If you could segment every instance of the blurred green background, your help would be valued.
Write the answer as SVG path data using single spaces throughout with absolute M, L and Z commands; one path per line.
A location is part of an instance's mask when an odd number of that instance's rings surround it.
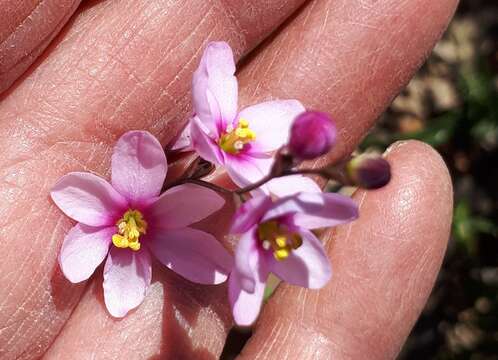
M 498 119 L 498 0 L 463 0 L 448 30 L 437 45 L 429 59 L 406 88 L 394 101 L 377 126 L 363 142 L 362 150 L 376 148 L 381 151 L 396 140 L 413 138 L 422 140 L 434 146 L 444 158 L 453 178 L 455 204 L 452 233 L 443 267 L 431 296 L 416 326 L 412 332 L 399 358 L 403 360 L 414 359 L 498 359 Z

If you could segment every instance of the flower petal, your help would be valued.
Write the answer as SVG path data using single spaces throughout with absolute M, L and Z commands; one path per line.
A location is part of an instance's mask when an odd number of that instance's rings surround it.
M 223 207 L 225 200 L 214 191 L 205 187 L 193 184 L 182 184 L 169 189 L 160 196 L 150 207 L 147 212 L 147 217 L 153 226 L 165 229 L 174 229 L 183 228 L 189 225 L 204 219 Z
M 254 226 L 246 232 L 242 234 L 235 250 L 235 269 L 237 270 L 240 287 L 246 291 L 253 292 L 258 276 L 256 273 L 258 268 L 263 262 L 261 259 L 260 252 L 257 246 L 256 233 L 257 225 Z
M 355 202 L 350 198 L 343 195 L 332 193 L 299 193 L 299 194 L 281 199 L 275 203 L 273 208 L 268 211 L 263 219 L 263 221 L 289 214 L 294 214 L 294 221 L 295 225 L 308 229 L 335 226 L 354 220 L 358 217 L 358 208 Z
M 178 138 L 174 139 L 174 141 L 170 149 L 172 151 L 185 152 L 189 151 L 193 151 L 192 143 L 190 126 L 190 122 L 188 122 L 179 135 Z
M 114 149 L 112 157 L 112 171 L 111 182 L 114 188 L 130 201 L 134 202 L 148 199 L 152 197 L 158 196 L 163 185 L 167 170 L 167 161 L 163 148 L 157 139 L 151 133 L 144 131 L 130 131 L 121 136 Z
M 51 196 L 56 205 L 68 216 L 77 221 L 90 226 L 102 226 L 113 225 L 127 204 L 126 199 L 115 190 L 108 182 L 101 178 L 90 173 L 77 172 L 73 172 L 61 177 L 51 190 Z
M 227 156 L 226 161 L 225 168 L 230 177 L 235 184 L 240 187 L 245 187 L 259 180 L 268 174 L 273 163 L 273 158 L 270 156 L 257 158 L 246 155 L 240 155 L 238 156 Z M 260 188 L 264 194 L 269 192 L 265 184 Z
M 296 214 L 294 218 L 295 225 L 308 229 L 312 229 L 335 226 L 355 220 L 359 216 L 357 204 L 350 198 L 346 196 L 334 193 L 302 193 L 297 196 L 302 205 L 304 211 Z
M 233 221 L 230 232 L 234 234 L 240 234 L 248 231 L 252 227 L 258 223 L 265 213 L 273 204 L 271 199 L 269 196 L 262 195 L 256 196 L 243 203 L 237 210 L 233 217 Z
M 59 256 L 59 264 L 66 278 L 73 283 L 77 283 L 88 279 L 105 258 L 108 252 L 112 236 L 116 231 L 115 226 L 101 228 L 88 226 L 83 224 L 76 224 L 67 234 L 61 248 Z
M 231 306 L 234 319 L 237 325 L 242 326 L 248 326 L 254 323 L 259 315 L 264 295 L 265 285 L 268 275 L 268 271 L 263 267 L 261 267 L 255 272 L 256 276 L 253 291 L 249 292 L 243 288 L 240 275 L 235 269 L 230 275 L 228 284 L 229 290 L 229 301 Z
M 205 232 L 196 229 L 188 228 L 169 230 L 154 229 L 152 233 L 148 235 L 147 239 L 148 245 L 156 258 L 162 263 L 169 268 L 185 278 L 193 282 L 203 284 L 218 284 L 225 281 L 233 265 L 233 259 L 221 244 L 217 240 L 214 236 Z
M 103 284 L 105 304 L 110 314 L 115 317 L 123 317 L 131 310 L 141 304 L 146 294 L 151 282 L 151 260 L 150 255 L 147 249 L 143 248 L 138 251 L 133 251 L 129 249 L 120 249 L 112 246 L 104 268 L 104 280 Z
M 313 289 L 318 289 L 324 286 L 330 280 L 332 273 L 330 263 L 321 243 L 310 231 L 301 229 L 300 233 L 303 238 L 303 244 L 297 249 L 292 251 L 290 256 L 286 259 L 278 261 L 273 258 L 269 262 L 270 271 L 283 280 L 291 284 Z
M 290 135 L 290 128 L 295 118 L 301 113 L 305 111 L 304 107 L 298 100 L 280 100 L 265 102 L 245 108 L 239 114 L 239 118 L 246 119 L 249 123 L 249 127 L 256 133 L 255 148 L 261 151 L 266 152 L 275 150 L 287 143 Z
M 231 48 L 226 42 L 212 42 L 207 45 L 198 68 L 194 73 L 192 85 L 193 103 L 196 114 L 207 128 L 212 135 L 219 136 L 224 124 L 232 122 L 236 115 L 237 109 L 238 87 L 237 81 L 234 75 L 235 71 L 235 65 Z
M 322 193 L 321 189 L 315 181 L 310 178 L 306 177 L 302 175 L 292 175 L 283 177 L 275 178 L 268 182 L 267 186 L 271 194 L 279 198 L 294 195 L 301 192 L 318 193 Z
M 198 117 L 191 118 L 190 127 L 190 133 L 192 144 L 192 146 L 203 159 L 212 163 L 221 165 L 225 162 L 223 154 L 220 148 L 216 142 L 203 130 L 203 125 L 200 121 Z

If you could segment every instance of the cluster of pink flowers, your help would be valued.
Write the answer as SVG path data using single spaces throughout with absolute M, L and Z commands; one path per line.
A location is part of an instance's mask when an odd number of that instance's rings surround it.
M 91 173 L 71 173 L 61 178 L 54 186 L 51 195 L 56 205 L 77 223 L 67 234 L 60 252 L 59 263 L 66 278 L 75 283 L 87 280 L 105 259 L 103 287 L 105 303 L 111 315 L 120 318 L 141 303 L 151 282 L 151 257 L 190 281 L 202 284 L 219 284 L 228 280 L 228 293 L 235 321 L 238 325 L 250 325 L 256 320 L 262 303 L 266 281 L 270 273 L 291 284 L 314 289 L 323 287 L 331 277 L 331 266 L 321 243 L 313 233 L 313 229 L 338 225 L 358 218 L 358 207 L 350 198 L 337 194 L 323 193 L 314 181 L 300 174 L 273 178 L 250 192 L 252 197 L 240 206 L 234 215 L 231 233 L 241 235 L 233 256 L 212 235 L 189 226 L 217 212 L 224 204 L 224 199 L 213 190 L 199 185 L 185 183 L 162 191 L 167 169 L 165 152 L 157 140 L 146 131 L 131 131 L 124 134 L 116 144 L 112 158 L 112 174 L 110 183 Z M 326 153 L 335 142 L 336 130 L 326 114 L 306 111 L 298 100 L 282 100 L 265 102 L 239 110 L 237 104 L 238 88 L 232 51 L 226 42 L 216 42 L 208 45 L 193 78 L 192 88 L 194 113 L 181 141 L 204 159 L 225 169 L 235 184 L 242 188 L 259 182 L 270 174 L 275 162 L 275 153 L 285 147 L 292 158 L 299 160 L 311 159 Z
M 232 233 L 242 235 L 235 251 L 235 260 L 229 283 L 229 296 L 235 321 L 240 325 L 250 325 L 259 314 L 266 281 L 270 272 L 289 283 L 311 288 L 322 288 L 331 276 L 330 264 L 320 242 L 309 229 L 335 225 L 355 219 L 357 215 L 357 206 L 350 198 L 336 194 L 322 194 L 315 181 L 300 175 L 275 178 L 262 186 L 258 192 L 253 192 L 254 197 L 241 206 L 235 215 Z M 335 131 L 331 121 L 321 114 L 299 116 L 306 110 L 298 100 L 282 100 L 265 102 L 237 111 L 237 100 L 238 90 L 232 51 L 226 42 L 209 44 L 194 75 L 192 84 L 194 109 L 196 114 L 190 122 L 190 136 L 194 150 L 206 160 L 224 167 L 235 184 L 244 187 L 258 181 L 270 172 L 274 161 L 274 152 L 288 143 L 291 131 L 296 133 L 289 145 L 295 156 L 307 159 L 314 158 L 329 150 L 335 140 Z

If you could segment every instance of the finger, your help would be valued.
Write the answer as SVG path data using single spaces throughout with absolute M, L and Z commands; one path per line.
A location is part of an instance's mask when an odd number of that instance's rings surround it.
M 40 1 L 16 0 L 0 0 L 0 7 L 0 42 L 0 93 L 7 89 L 33 62 L 43 51 L 58 33 L 79 5 L 80 0 L 44 0 Z
M 9 246 L 0 266 L 3 276 L 0 281 L 0 325 L 0 352 L 7 357 L 36 357 L 44 351 L 65 322 L 83 291 L 83 285 L 72 286 L 62 278 L 56 260 L 61 240 L 72 224 L 52 204 L 48 196 L 49 190 L 60 176 L 70 171 L 90 170 L 103 175 L 107 174 L 112 145 L 125 130 L 140 128 L 150 130 L 166 144 L 186 117 L 192 71 L 198 61 L 198 56 L 207 39 L 228 39 L 239 57 L 265 35 L 255 24 L 263 23 L 267 31 L 276 26 L 299 5 L 300 0 L 267 2 L 262 0 L 243 5 L 244 1 L 100 1 L 86 2 L 61 36 L 47 50 L 43 60 L 8 93 L 0 104 L 0 149 L 2 153 L 0 164 L 2 183 L 0 193 L 2 218 L 0 228 L 2 236 L 9 239 Z
M 247 85 L 249 74 L 254 74 L 253 79 L 258 85 L 262 82 L 274 85 L 269 86 L 263 90 L 259 90 L 258 97 L 250 101 L 248 100 L 254 90 L 253 88 L 242 88 L 242 96 L 246 103 L 253 103 L 260 99 L 268 97 L 275 90 L 278 97 L 296 96 L 298 99 L 308 92 L 315 93 L 316 90 L 321 90 L 313 84 L 307 84 L 311 87 L 301 87 L 293 89 L 293 94 L 284 94 L 280 88 L 283 83 L 282 76 L 287 75 L 289 78 L 295 74 L 288 72 L 283 60 L 284 59 L 288 60 L 288 64 L 290 69 L 298 65 L 299 58 L 279 56 L 277 55 L 273 58 L 276 65 L 271 65 L 269 61 L 263 60 L 257 56 L 250 62 L 247 65 L 248 70 L 243 70 L 241 74 L 242 82 Z M 404 62 L 394 62 L 400 68 L 395 71 L 402 72 L 406 78 L 413 71 L 413 67 L 405 68 L 405 62 L 409 62 L 413 63 L 420 62 L 423 57 L 437 37 L 446 23 L 438 20 L 439 27 L 432 27 L 426 31 L 431 31 L 435 33 L 430 36 L 424 31 L 419 33 L 426 41 L 418 39 L 412 40 L 424 45 L 414 51 L 407 54 L 408 59 Z M 143 333 L 150 333 L 151 338 L 155 336 L 159 336 L 160 332 L 158 329 L 164 329 L 164 326 L 176 326 L 174 322 L 167 325 L 161 324 L 160 322 L 144 324 L 141 320 L 141 316 L 137 316 L 135 321 L 133 317 L 145 310 L 139 308 L 136 312 L 128 316 L 127 321 L 133 321 L 136 328 L 142 328 Z M 78 328 L 75 324 L 72 331 L 63 330 L 61 339 L 66 345 L 74 341 L 77 345 L 83 336 L 91 345 L 93 340 L 85 337 L 86 328 L 83 326 Z M 206 346 L 211 349 L 213 354 L 219 353 L 220 349 L 217 347 L 222 341 L 213 341 L 214 338 L 223 338 L 224 335 L 223 330 L 227 328 L 226 324 L 219 328 L 221 332 L 210 332 L 210 343 Z M 350 12 L 358 11 L 362 17 L 367 16 L 361 12 L 361 4 L 356 3 L 356 6 L 360 8 L 354 10 L 343 3 L 333 2 L 330 5 L 329 13 L 334 13 L 339 11 L 346 6 Z M 85 315 L 94 319 L 90 323 L 97 324 L 97 328 L 92 328 L 92 335 L 98 330 L 99 319 L 106 316 L 105 311 L 99 309 L 94 313 L 88 313 Z M 407 35 L 403 32 L 399 33 L 393 23 L 393 28 L 386 27 L 383 33 L 391 39 L 392 33 L 397 34 L 402 39 Z M 117 355 L 125 345 L 124 343 L 119 341 L 119 329 L 116 327 L 116 336 L 112 337 L 117 340 L 113 348 Z M 327 40 L 335 44 L 341 44 L 344 40 L 346 43 L 350 40 L 346 37 L 339 38 L 332 36 Z M 316 97 L 324 101 L 324 108 L 335 105 L 325 99 L 322 92 L 316 91 Z M 332 66 L 334 59 L 328 58 L 318 58 L 323 61 L 320 67 L 327 67 Z M 195 321 L 190 322 L 186 322 L 190 331 L 200 328 L 201 324 Z M 215 312 L 211 312 L 207 306 L 203 311 L 207 311 L 220 317 L 220 321 L 230 319 L 228 315 L 223 316 Z M 405 17 L 413 17 L 413 8 L 407 4 Z M 198 308 L 194 307 L 188 316 L 184 314 L 183 318 L 196 318 L 196 316 L 191 316 L 192 313 L 198 313 Z M 395 83 L 390 90 L 392 92 L 391 96 L 396 92 L 401 83 Z M 87 293 L 82 302 L 82 304 L 86 301 L 93 302 L 96 300 L 88 298 L 94 295 Z M 309 67 L 301 70 L 309 75 L 316 69 Z M 74 322 L 76 324 L 82 321 L 79 317 L 71 317 L 70 324 Z M 261 70 L 267 68 L 269 72 L 261 71 L 259 73 L 251 70 L 251 66 Z M 368 76 L 370 73 L 363 72 L 358 76 L 358 81 L 364 81 L 361 76 Z M 450 16 L 452 8 L 448 5 L 446 19 Z M 325 74 L 321 80 L 326 81 L 330 79 L 330 75 Z M 370 32 L 369 36 L 378 37 L 378 32 Z M 357 120 L 367 122 L 372 120 L 366 117 Z M 162 340 L 156 340 L 152 343 L 152 347 L 157 345 Z M 141 350 L 152 353 L 158 349 L 152 348 L 147 350 Z M 319 24 L 323 24 L 323 18 L 317 18 L 316 20 Z M 215 302 L 220 300 L 217 295 L 210 300 Z M 348 53 L 349 58 L 357 55 L 354 53 Z M 303 34 L 294 33 L 294 36 L 298 36 L 302 38 Z M 441 16 L 442 12 L 435 12 L 435 16 Z M 159 297 L 163 290 L 156 290 L 152 289 L 152 291 L 158 291 Z M 354 114 L 354 107 L 347 111 Z M 305 95 L 305 99 L 310 100 L 310 95 Z M 60 350 L 62 349 L 56 342 L 55 346 Z M 107 334 L 108 329 L 103 329 L 102 332 Z M 161 309 L 156 309 L 159 317 Z M 344 60 L 344 67 L 349 62 Z M 315 7 L 316 11 L 320 10 L 320 7 Z M 107 351 L 111 351 L 110 343 Z M 422 12 L 422 6 L 417 9 Z M 278 36 L 274 41 L 280 41 Z M 202 348 L 202 345 L 197 345 L 197 348 Z M 199 339 L 205 339 L 205 337 L 200 336 Z M 265 55 L 265 50 L 260 53 Z M 378 56 L 388 55 L 383 53 Z M 163 356 L 168 356 L 163 351 Z M 342 152 L 347 150 L 343 147 Z M 148 296 L 155 296 L 152 293 Z M 321 13 L 325 15 L 326 11 Z M 399 10 L 400 14 L 403 11 Z M 283 32 L 287 31 L 284 28 Z M 380 111 L 380 106 L 377 110 Z M 215 347 L 210 348 L 210 345 Z M 352 106 L 356 104 L 351 103 Z M 353 127 L 349 128 L 354 130 Z M 267 94 L 266 96 L 262 94 Z
M 425 304 L 441 264 L 449 235 L 452 210 L 452 197 L 451 180 L 445 165 L 439 155 L 427 145 L 417 142 L 408 142 L 394 145 L 387 156 L 392 166 L 392 180 L 386 187 L 376 191 L 359 191 L 354 197 L 360 204 L 360 219 L 347 226 L 339 227 L 334 235 L 329 231 L 325 237 L 326 248 L 332 261 L 334 272 L 331 282 L 319 292 L 283 285 L 277 291 L 267 304 L 252 337 L 242 352 L 241 359 L 394 359 Z
M 392 0 L 376 1 L 318 0 L 312 2 L 259 53 L 255 56 L 239 75 L 240 83 L 244 90 L 241 95 L 241 102 L 248 104 L 272 97 L 277 98 L 296 98 L 301 100 L 307 108 L 329 111 L 336 121 L 340 133 L 332 156 L 322 161 L 330 161 L 350 153 L 392 99 L 409 80 L 417 68 L 421 65 L 444 30 L 456 7 L 457 0 L 444 0 L 440 1 L 422 0 L 402 1 Z
M 158 265 L 154 270 L 152 284 L 144 301 L 136 310 L 119 320 L 109 317 L 103 303 L 102 281 L 99 274 L 98 280 L 91 283 L 88 290 L 53 345 L 45 355 L 44 359 L 66 359 L 70 353 L 70 359 L 116 359 L 215 359 L 223 347 L 225 337 L 218 334 L 225 334 L 228 330 L 229 319 L 227 311 L 226 290 L 223 286 L 199 286 L 182 280 L 173 273 L 161 271 Z M 215 297 L 219 301 L 212 301 Z

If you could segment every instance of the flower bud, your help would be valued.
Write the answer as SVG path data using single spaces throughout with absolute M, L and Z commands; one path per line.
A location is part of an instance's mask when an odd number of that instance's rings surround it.
M 288 147 L 291 155 L 300 160 L 308 160 L 316 158 L 328 152 L 335 143 L 337 135 L 337 131 L 333 122 L 329 115 L 325 113 L 314 111 L 306 111 L 298 116 L 293 123 L 290 134 L 290 138 Z
M 364 154 L 350 160 L 346 166 L 347 174 L 354 185 L 367 189 L 376 189 L 385 186 L 390 180 L 391 176 L 390 165 L 388 161 L 378 154 Z

